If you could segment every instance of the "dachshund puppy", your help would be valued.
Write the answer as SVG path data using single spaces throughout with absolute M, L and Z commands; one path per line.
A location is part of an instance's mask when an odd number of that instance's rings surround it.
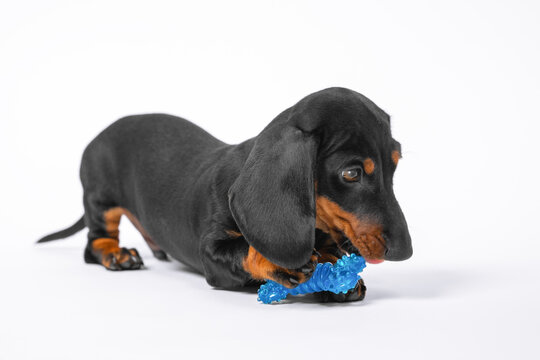
M 329 88 L 310 95 L 280 114 L 257 136 L 237 145 L 225 144 L 187 120 L 169 115 L 155 114 L 129 116 L 116 121 L 95 138 L 84 151 L 80 172 L 84 193 L 84 216 L 71 227 L 45 237 L 40 242 L 64 238 L 88 226 L 88 242 L 83 256 L 87 263 L 100 264 L 110 270 L 138 270 L 144 265 L 136 249 L 120 248 L 118 226 L 122 215 L 126 215 L 140 232 L 157 258 L 166 260 L 167 254 L 203 274 L 211 287 L 234 288 L 271 279 L 291 288 L 309 278 L 318 262 L 334 262 L 345 253 L 361 254 L 369 262 L 376 263 L 385 260 L 404 260 L 412 255 L 411 241 L 406 221 L 393 192 L 393 175 L 401 155 L 400 144 L 391 137 L 389 116 L 362 94 L 343 88 Z M 360 281 L 356 288 L 345 294 L 320 293 L 322 300 L 346 301 L 362 300 L 366 288 Z

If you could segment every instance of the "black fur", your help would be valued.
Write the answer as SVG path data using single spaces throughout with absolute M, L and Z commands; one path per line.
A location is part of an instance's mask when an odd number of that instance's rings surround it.
M 139 115 L 122 118 L 107 128 L 89 144 L 83 155 L 80 174 L 84 190 L 84 221 L 89 230 L 89 244 L 96 238 L 107 237 L 104 225 L 103 212 L 113 207 L 124 207 L 135 215 L 156 244 L 166 253 L 204 274 L 210 286 L 229 288 L 246 285 L 254 279 L 241 267 L 250 245 L 272 262 L 284 268 L 297 269 L 309 262 L 316 244 L 315 224 L 316 208 L 315 181 L 318 194 L 326 196 L 359 218 L 368 216 L 382 223 L 386 245 L 385 259 L 400 260 L 407 258 L 413 253 L 405 219 L 392 191 L 392 178 L 395 167 L 390 157 L 391 151 L 400 147 L 391 137 L 389 117 L 367 98 L 353 91 L 341 88 L 330 88 L 310 95 L 280 114 L 257 136 L 237 145 L 225 144 L 187 120 L 164 114 Z M 368 155 L 377 163 L 377 173 L 355 184 L 344 183 L 340 173 L 344 168 L 359 165 L 359 161 Z M 83 226 L 75 226 L 58 235 L 69 235 Z M 230 236 L 230 231 L 242 233 L 240 237 Z M 364 298 L 356 292 L 355 299 Z M 318 232 L 317 238 L 327 236 Z

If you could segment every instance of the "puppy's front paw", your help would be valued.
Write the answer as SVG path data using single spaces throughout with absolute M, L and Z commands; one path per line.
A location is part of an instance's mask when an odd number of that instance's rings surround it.
M 350 290 L 346 293 L 341 293 L 337 294 L 327 291 L 315 293 L 316 297 L 322 302 L 344 302 L 361 301 L 365 298 L 366 290 L 367 290 L 363 280 L 360 279 L 354 288 Z
M 312 276 L 317 264 L 319 255 L 315 250 L 308 263 L 297 269 L 287 269 L 279 266 L 271 262 L 265 258 L 252 247 L 250 247 L 247 255 L 243 261 L 243 267 L 245 271 L 249 273 L 252 278 L 258 280 L 272 280 L 283 285 L 284 287 L 292 288 L 303 282 L 307 281 Z
M 271 279 L 285 286 L 285 287 L 292 288 L 308 280 L 313 274 L 318 262 L 319 254 L 318 252 L 314 251 L 308 263 L 299 268 L 295 269 L 287 269 L 279 267 L 274 271 L 274 275 Z

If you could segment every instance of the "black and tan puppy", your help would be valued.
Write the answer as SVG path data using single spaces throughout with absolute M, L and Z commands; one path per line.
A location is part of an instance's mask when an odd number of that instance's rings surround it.
M 399 143 L 391 137 L 389 116 L 368 99 L 360 94 L 343 88 L 330 88 L 310 95 L 280 114 L 257 136 L 237 145 L 225 144 L 183 118 L 160 114 L 129 116 L 116 121 L 93 140 L 83 154 L 80 174 L 84 191 L 84 216 L 70 228 L 43 238 L 40 242 L 63 238 L 88 226 L 88 243 L 84 254 L 85 262 L 100 264 L 111 270 L 140 269 L 143 263 L 137 251 L 119 247 L 118 227 L 121 216 L 126 215 L 139 230 L 157 257 L 164 260 L 169 255 L 203 274 L 210 286 L 232 288 L 270 278 L 290 288 L 308 279 L 318 261 L 335 261 L 345 253 L 359 253 L 369 262 L 408 259 L 412 253 L 411 241 L 405 219 L 393 192 L 393 175 L 401 155 Z M 327 300 L 358 300 L 363 298 L 365 287 L 360 283 L 346 295 L 321 294 Z

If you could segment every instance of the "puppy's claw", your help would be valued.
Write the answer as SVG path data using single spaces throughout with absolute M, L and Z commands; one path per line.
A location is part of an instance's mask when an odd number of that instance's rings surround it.
M 110 254 L 109 256 L 108 254 L 109 261 L 104 260 L 104 266 L 109 270 L 114 270 L 112 271 L 119 270 L 120 270 L 120 268 L 118 264 L 118 262 L 114 254 Z
M 138 252 L 135 248 L 130 248 L 129 251 L 131 255 L 131 259 L 134 265 L 132 268 L 135 269 L 140 269 L 142 265 L 143 267 L 144 265 L 144 263 Z
M 157 250 L 153 251 L 154 258 L 155 256 L 158 260 L 165 261 L 169 261 L 167 254 L 162 250 Z
M 124 270 L 136 270 L 140 269 L 144 264 L 139 254 L 136 249 L 119 248 L 119 250 L 105 255 L 101 263 L 109 270 L 115 271 Z

